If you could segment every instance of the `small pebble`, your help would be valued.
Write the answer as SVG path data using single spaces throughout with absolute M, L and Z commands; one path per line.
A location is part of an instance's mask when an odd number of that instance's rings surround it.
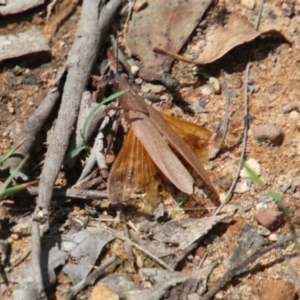
M 192 293 L 188 295 L 186 299 L 189 300 L 200 300 L 201 299 L 199 294 L 195 293 Z
M 229 92 L 229 96 L 232 98 L 236 98 L 240 95 L 235 91 L 234 90 Z
M 206 107 L 206 103 L 205 100 L 200 99 L 198 102 L 198 104 L 200 107 L 205 108 Z
M 282 188 L 282 192 L 286 193 L 291 187 L 291 184 L 289 183 L 285 183 Z
M 141 92 L 144 93 L 150 92 L 153 93 L 160 93 L 166 90 L 166 88 L 162 85 L 148 83 L 144 83 L 141 88 Z
M 261 168 L 261 167 L 257 160 L 253 158 L 249 158 L 246 162 L 247 166 L 252 169 L 255 173 L 256 175 L 260 176 L 262 171 Z M 245 168 L 243 168 L 240 173 L 240 177 L 243 178 L 250 178 L 250 176 L 248 172 L 247 172 Z
M 12 233 L 10 236 L 11 239 L 15 241 L 19 239 L 20 238 L 19 234 L 15 233 Z
M 8 111 L 12 114 L 16 113 L 15 112 L 15 110 L 12 104 L 12 102 L 8 102 L 7 105 Z
M 268 229 L 272 231 L 276 229 L 282 224 L 283 220 L 283 216 L 282 212 L 279 211 L 272 208 L 261 208 L 257 210 L 256 210 L 254 214 L 254 217 L 257 222 Z
M 256 210 L 258 210 L 262 208 L 268 208 L 268 207 L 267 203 L 262 202 L 258 202 L 260 203 L 257 203 L 256 208 Z
M 174 107 L 176 117 L 182 117 L 183 115 L 183 111 L 180 107 L 176 106 L 175 105 L 175 109 Z
M 270 241 L 276 242 L 278 239 L 278 235 L 274 233 L 273 233 L 269 235 L 268 238 Z
M 161 101 L 161 97 L 159 95 L 151 93 L 145 93 L 143 94 L 143 98 L 144 98 L 148 100 L 153 103 L 156 103 Z
M 300 118 L 300 114 L 296 111 L 294 110 L 290 112 L 289 116 L 292 121 L 298 121 Z
M 280 174 L 277 178 L 277 180 L 276 180 L 279 185 L 282 186 L 290 181 L 290 178 L 287 176 L 283 174 Z
M 277 127 L 277 126 L 270 124 L 262 124 L 260 125 L 254 126 L 252 129 L 252 133 L 255 139 L 259 142 L 266 142 L 272 144 L 278 144 L 282 142 L 283 136 L 282 130 Z
M 205 85 L 203 86 L 202 86 L 200 90 L 202 94 L 203 95 L 207 95 L 205 96 L 210 95 L 214 93 L 213 87 L 212 89 L 211 85 Z
M 271 231 L 266 228 L 262 226 L 259 226 L 257 232 L 258 234 L 262 236 L 267 237 L 271 234 Z
M 207 109 L 206 109 L 201 106 L 200 106 L 196 103 L 192 103 L 191 105 L 184 107 L 188 110 L 190 110 L 194 113 L 208 113 Z
M 240 182 L 238 182 L 234 191 L 236 193 L 237 193 L 241 194 L 246 192 L 250 190 L 251 182 L 251 180 L 247 178 L 243 178 Z
M 283 109 L 283 113 L 286 114 L 290 113 L 295 110 L 296 110 L 296 107 L 294 106 L 289 105 L 291 104 L 287 104 Z
M 232 183 L 232 178 L 230 176 L 226 176 L 224 177 L 219 179 L 219 180 L 215 183 L 219 186 L 224 190 L 226 191 L 229 190 L 230 187 Z
M 219 197 L 222 204 L 226 199 L 227 195 L 226 193 L 225 193 L 220 193 Z
M 254 9 L 256 5 L 256 0 L 241 0 L 241 5 L 242 5 L 250 9 Z
M 215 295 L 215 299 L 224 299 L 225 298 L 225 294 L 224 291 L 220 291 Z
M 148 2 L 144 0 L 136 0 L 134 4 L 133 9 L 135 12 L 139 12 L 140 11 L 148 6 Z
M 139 67 L 135 65 L 134 65 L 132 66 L 131 67 L 131 72 L 134 76 L 135 75 L 138 73 L 139 69 Z
M 39 80 L 43 82 L 47 82 L 51 79 L 52 73 L 52 71 L 48 70 L 45 71 L 40 75 Z
M 258 201 L 264 203 L 268 200 L 268 195 L 264 193 L 260 194 L 258 197 Z
M 141 85 L 143 81 L 141 78 L 136 78 L 135 81 L 136 84 Z
M 231 298 L 233 300 L 241 300 L 241 298 L 239 294 L 236 293 L 232 295 Z

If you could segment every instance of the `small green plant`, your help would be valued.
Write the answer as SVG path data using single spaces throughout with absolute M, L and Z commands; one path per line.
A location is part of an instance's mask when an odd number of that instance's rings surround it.
M 256 184 L 260 186 L 266 190 L 266 192 L 274 202 L 275 202 L 279 209 L 284 215 L 289 227 L 295 246 L 297 252 L 300 257 L 300 246 L 297 237 L 297 233 L 294 225 L 292 222 L 289 209 L 282 197 L 279 193 L 272 189 L 268 189 L 255 172 L 244 162 L 243 163 L 243 167 L 249 175 L 250 179 Z
M 97 105 L 94 107 L 87 117 L 84 123 L 83 128 L 81 132 L 81 136 L 83 140 L 84 145 L 71 150 L 69 153 L 67 153 L 64 159 L 64 163 L 73 159 L 79 155 L 82 151 L 88 150 L 86 134 L 87 132 L 87 127 L 93 117 L 97 111 L 101 106 L 110 102 L 114 100 L 124 94 L 128 90 L 122 90 L 111 95 L 103 100 Z
M 86 140 L 86 133 L 87 127 L 89 123 L 93 116 L 100 107 L 105 104 L 114 100 L 124 94 L 124 93 L 128 91 L 129 90 L 124 90 L 117 92 L 106 98 L 102 101 L 96 106 L 94 108 L 89 114 L 86 119 L 84 123 L 83 128 L 81 132 L 81 136 L 83 140 L 84 144 L 84 145 L 71 150 L 65 155 L 64 159 L 64 163 L 65 163 L 73 159 L 78 156 L 81 152 L 86 151 L 88 151 L 88 148 Z M 43 166 L 43 161 L 40 163 L 31 170 L 30 169 L 29 174 L 32 173 L 38 169 Z
M 182 211 L 181 207 L 184 205 L 187 200 L 187 196 L 181 193 L 178 194 L 180 195 L 177 195 L 175 199 L 176 203 L 176 207 L 175 208 L 171 210 L 171 218 L 174 219 L 177 213 Z
M 103 100 L 97 105 L 94 107 L 87 117 L 84 123 L 83 128 L 81 134 L 84 143 L 86 143 L 86 135 L 87 127 L 90 122 L 92 118 L 96 112 L 101 106 L 110 102 L 121 96 L 127 92 L 129 90 L 127 89 L 115 93 L 111 95 Z
M 218 92 L 220 91 L 220 85 L 219 80 L 215 77 L 211 76 L 208 72 L 201 68 L 201 69 L 197 70 L 199 71 L 196 73 L 200 75 L 206 79 L 208 79 L 209 82 L 217 93 Z
M 25 157 L 20 163 L 17 167 L 9 176 L 0 187 L 0 200 L 1 200 L 22 190 L 36 183 L 37 182 L 32 182 L 20 184 L 9 187 L 12 183 L 13 179 L 23 167 L 26 162 L 28 158 L 29 157 Z M 8 158 L 14 154 L 17 149 L 22 145 L 24 141 L 22 141 L 19 145 L 15 146 L 14 146 L 7 152 L 4 155 L 0 156 L 0 165 L 4 165 L 3 164 Z

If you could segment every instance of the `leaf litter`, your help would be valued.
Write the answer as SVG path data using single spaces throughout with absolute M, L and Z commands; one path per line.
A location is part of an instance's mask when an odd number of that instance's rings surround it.
M 129 25 L 128 33 L 125 36 L 128 47 L 132 54 L 138 56 L 142 64 L 139 76 L 148 81 L 160 80 L 163 72 L 169 72 L 173 60 L 170 58 L 156 55 L 152 50 L 155 46 L 159 46 L 171 51 L 177 52 L 181 49 L 188 38 L 201 19 L 205 12 L 213 1 L 209 0 L 199 2 L 196 0 L 186 2 L 179 0 L 174 1 L 170 0 L 164 1 L 155 0 L 149 2 L 146 8 L 132 15 L 132 19 Z
M 160 244 L 154 244 L 154 248 L 162 246 L 163 251 L 157 252 L 157 256 L 169 255 L 185 249 L 209 232 L 213 225 L 217 225 L 224 216 L 219 216 L 200 219 L 188 219 L 180 221 L 172 221 L 160 226 L 158 234 L 154 229 L 150 236 L 157 239 Z M 63 244 L 69 246 L 70 256 L 80 262 L 75 268 L 71 261 L 64 267 L 69 278 L 75 283 L 85 278 L 88 274 L 101 254 L 103 247 L 114 239 L 112 236 L 106 237 L 99 234 L 95 240 L 90 232 L 94 230 L 99 233 L 99 228 L 88 228 L 76 234 L 63 235 L 65 239 Z M 263 34 L 270 33 L 278 35 L 280 31 L 273 30 L 269 31 L 254 32 L 248 21 L 240 20 L 230 27 L 230 25 L 217 29 L 214 34 L 208 37 L 203 52 L 200 56 L 200 64 L 214 61 L 225 55 L 229 51 L 237 46 L 250 41 Z M 155 46 L 176 52 L 182 48 L 191 33 L 197 25 L 201 17 L 210 3 L 203 1 L 203 7 L 197 9 L 198 18 L 196 23 L 196 17 L 190 19 L 184 18 L 189 24 L 181 37 L 179 28 L 182 24 L 176 16 L 177 10 L 173 6 L 165 15 L 172 25 L 170 33 L 165 31 L 168 26 L 163 26 L 166 20 L 162 20 L 158 29 L 149 31 L 153 35 L 161 36 L 159 42 L 156 46 L 148 34 L 150 26 L 150 17 L 146 17 L 139 20 L 135 19 L 141 12 L 133 14 L 132 24 L 140 24 L 141 20 L 148 18 L 147 25 L 143 25 L 149 28 L 142 34 Z M 171 272 L 160 269 L 141 269 L 141 272 L 146 273 L 151 283 L 155 282 L 154 286 L 147 290 L 134 291 L 134 287 L 125 295 L 129 299 L 138 299 L 141 294 L 143 299 L 157 299 L 162 296 L 166 299 L 173 299 L 164 294 L 170 287 L 182 282 L 186 282 L 191 278 L 191 274 L 187 275 L 183 272 Z M 169 71 L 173 60 L 165 56 L 154 54 L 150 60 L 152 47 L 146 47 L 150 54 L 140 55 L 133 50 L 136 45 L 130 50 L 133 54 L 137 55 L 143 63 L 139 76 L 149 80 L 161 78 L 159 67 L 163 66 L 163 72 Z M 49 256 L 45 274 L 50 278 L 49 282 L 52 283 L 56 280 L 55 269 L 65 264 L 68 256 L 65 251 L 59 250 L 56 246 L 49 249 L 43 249 Z M 29 276 L 30 264 L 21 271 L 17 269 L 27 280 L 15 279 L 20 286 L 16 291 L 16 297 L 20 297 L 22 290 L 28 289 L 28 293 L 21 299 L 32 299 L 40 296 L 34 287 L 34 278 Z M 144 69 L 150 62 L 153 57 L 153 62 L 160 57 L 160 63 L 154 64 L 154 68 Z M 153 11 L 149 10 L 150 15 L 159 15 L 158 2 L 153 1 L 156 6 Z M 163 38 L 164 35 L 171 38 L 171 43 L 175 48 L 170 47 Z M 193 286 L 193 282 L 185 283 L 185 288 L 191 292 L 196 290 L 187 286 Z M 220 48 L 216 47 L 217 42 L 223 41 L 224 47 Z M 128 35 L 137 27 L 129 25 Z M 240 238 L 248 242 L 253 240 L 250 236 Z M 144 36 L 139 36 L 137 41 L 144 43 Z M 249 249 L 246 245 L 246 250 L 242 250 L 241 258 Z M 149 243 L 142 244 L 146 248 L 150 248 Z M 254 252 L 261 244 L 261 240 L 255 247 Z M 187 10 L 182 9 L 182 13 L 187 15 Z M 78 270 L 82 270 L 82 274 L 76 274 Z M 234 260 L 239 260 L 236 253 Z M 125 277 L 118 277 L 117 282 Z M 180 293 L 180 287 L 178 292 L 174 290 L 174 293 Z M 147 11 L 152 4 L 143 11 Z M 210 53 L 206 57 L 203 53 Z M 239 244 L 238 248 L 245 248 Z M 284 40 L 289 40 L 282 35 Z M 127 41 L 129 48 L 131 43 Z M 171 33 L 174 28 L 175 34 Z M 51 251 L 55 254 L 50 255 Z M 129 280 L 128 284 L 133 283 Z M 102 279 L 107 279 L 109 276 Z

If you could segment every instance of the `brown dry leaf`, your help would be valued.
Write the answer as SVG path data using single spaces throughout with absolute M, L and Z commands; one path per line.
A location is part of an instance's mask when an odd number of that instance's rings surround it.
M 211 63 L 222 57 L 231 50 L 235 47 L 251 41 L 262 35 L 275 35 L 280 36 L 288 42 L 290 42 L 282 33 L 274 29 L 270 29 L 262 31 L 261 32 L 254 29 L 254 26 L 246 19 L 240 19 L 229 25 L 224 26 L 219 28 L 211 35 L 207 37 L 207 43 L 203 51 L 200 55 L 200 58 L 193 60 L 180 56 L 177 56 L 176 59 L 189 63 L 192 63 L 198 65 L 203 65 Z M 166 50 L 160 46 L 153 50 L 158 53 L 169 55 Z
M 208 7 L 213 1 L 209 0 L 192 0 L 188 1 L 176 0 L 168 0 L 164 1 L 158 0 L 153 0 L 148 2 L 148 7 L 137 13 L 133 13 L 132 21 L 129 26 L 129 30 L 125 37 L 130 51 L 142 61 L 143 65 L 140 70 L 139 76 L 148 81 L 159 80 L 162 73 L 168 71 L 174 59 L 168 57 L 155 54 L 152 50 L 156 46 L 175 52 L 179 51 L 201 19 Z

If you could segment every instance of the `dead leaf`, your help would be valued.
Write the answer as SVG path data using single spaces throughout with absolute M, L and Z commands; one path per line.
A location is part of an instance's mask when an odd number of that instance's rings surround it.
M 180 56 L 175 53 L 171 53 L 162 47 L 159 46 L 154 48 L 154 52 L 172 56 L 179 60 L 197 65 L 203 65 L 211 63 L 222 57 L 231 50 L 237 46 L 247 43 L 262 35 L 278 35 L 290 43 L 290 41 L 280 32 L 274 29 L 270 29 L 263 31 L 256 31 L 253 25 L 247 19 L 241 19 L 229 25 L 224 26 L 219 28 L 212 34 L 207 37 L 207 43 L 203 50 L 198 59 L 193 60 Z
M 170 243 L 174 245 L 178 245 L 180 250 L 183 250 L 190 245 L 208 233 L 211 228 L 218 223 L 223 220 L 233 215 L 234 211 L 230 212 L 232 213 L 227 214 L 208 217 L 203 218 L 199 219 L 187 219 L 179 222 L 177 221 L 171 221 L 162 226 L 159 231 L 154 234 L 154 238 L 158 241 L 166 243 Z
M 115 293 L 119 295 L 121 296 L 119 297 L 125 298 L 125 294 L 127 291 L 138 290 L 140 287 L 135 283 L 128 278 L 124 276 L 113 274 L 108 274 L 108 275 L 101 279 L 100 280 L 98 284 L 107 286 L 110 289 Z
M 154 255 L 160 258 L 170 256 L 168 255 L 173 255 L 178 252 L 178 248 L 176 247 L 171 247 L 162 242 L 154 240 L 146 240 L 140 237 L 136 234 L 133 233 L 135 232 L 131 232 L 131 234 L 133 241 L 137 243 L 140 246 L 147 250 Z
M 100 228 L 95 228 L 91 227 L 79 232 L 65 235 L 62 242 L 61 248 L 66 251 L 70 252 L 71 258 L 76 259 L 76 263 L 69 262 L 63 269 L 63 272 L 67 274 L 71 280 L 74 285 L 84 279 L 89 273 L 92 269 L 103 248 L 108 243 L 114 239 L 114 236 Z
M 19 300 L 26 300 L 39 299 L 40 297 L 33 274 L 34 271 L 32 267 L 32 262 L 28 262 L 21 270 L 16 268 L 11 277 L 12 282 L 17 283 L 18 287 L 14 290 L 12 299 Z M 65 261 L 66 261 L 68 256 L 65 252 L 60 250 L 56 245 L 49 250 L 51 251 L 46 250 L 42 253 L 42 257 L 41 261 L 43 270 L 47 270 L 47 274 L 43 274 L 46 279 L 45 285 L 49 287 L 48 285 L 56 283 L 56 276 L 55 269 L 60 266 L 64 265 Z
M 211 0 L 192 0 L 188 1 L 174 0 L 168 0 L 164 1 L 158 0 L 153 0 L 148 2 L 148 7 L 137 13 L 133 13 L 132 20 L 129 26 L 129 30 L 125 37 L 130 51 L 142 61 L 143 65 L 140 70 L 139 77 L 149 81 L 159 80 L 163 72 L 169 71 L 173 59 L 155 54 L 152 50 L 155 46 L 158 46 L 177 53 L 182 47 L 190 35 L 201 19 L 208 7 L 213 1 Z

